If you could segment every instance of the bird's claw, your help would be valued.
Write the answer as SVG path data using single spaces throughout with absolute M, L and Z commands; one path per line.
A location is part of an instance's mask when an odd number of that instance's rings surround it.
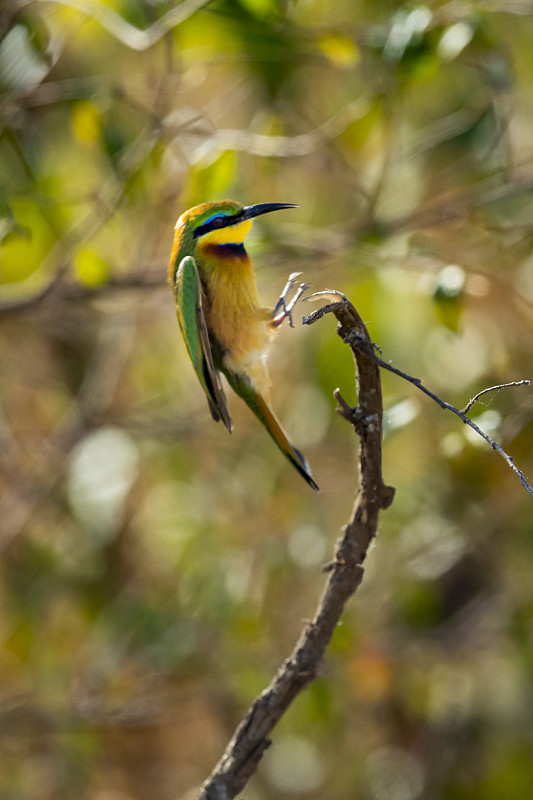
M 286 284 L 273 311 L 273 317 L 276 317 L 281 309 L 286 310 L 286 298 L 288 294 L 296 283 L 296 278 L 298 278 L 301 273 L 299 272 L 295 272 L 290 274 Z
M 272 323 L 277 328 L 287 317 L 291 327 L 294 327 L 292 316 L 293 310 L 297 302 L 301 301 L 303 293 L 312 285 L 306 282 L 300 283 L 295 293 L 289 302 L 286 301 L 287 296 L 296 284 L 296 280 L 301 273 L 296 271 L 290 275 L 286 284 L 274 309 Z

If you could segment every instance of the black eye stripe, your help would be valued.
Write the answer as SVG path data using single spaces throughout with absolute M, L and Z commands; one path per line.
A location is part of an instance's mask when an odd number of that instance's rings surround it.
M 215 230 L 230 226 L 237 223 L 244 212 L 240 212 L 231 216 L 221 214 L 213 217 L 207 222 L 195 229 L 194 234 L 194 238 L 197 238 L 213 230 Z

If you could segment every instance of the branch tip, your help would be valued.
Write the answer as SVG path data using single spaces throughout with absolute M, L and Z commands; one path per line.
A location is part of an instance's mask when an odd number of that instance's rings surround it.
M 353 425 L 356 426 L 361 422 L 362 415 L 359 408 L 350 406 L 345 400 L 341 394 L 340 389 L 337 389 L 332 393 L 339 404 L 339 408 L 335 409 L 337 413 Z
M 475 395 L 460 412 L 462 414 L 466 414 L 481 396 L 487 393 L 509 387 L 527 385 L 527 386 L 531 385 L 531 381 L 527 379 L 521 379 L 523 380 L 504 383 L 489 387 L 482 390 Z
M 463 423 L 471 428 L 489 444 L 505 461 L 518 478 L 526 492 L 533 497 L 533 488 L 526 479 L 523 472 L 515 465 L 514 461 L 500 445 L 480 428 L 475 422 L 466 415 L 465 410 L 460 410 L 448 402 L 443 400 L 433 392 L 424 386 L 421 380 L 412 376 L 393 366 L 390 362 L 386 361 L 374 354 L 374 361 L 381 367 L 395 374 L 414 385 L 435 402 L 443 409 L 451 412 L 461 419 Z M 466 409 L 470 408 L 480 395 L 492 390 L 517 385 L 530 385 L 525 378 L 523 381 L 502 384 L 482 391 L 472 399 Z

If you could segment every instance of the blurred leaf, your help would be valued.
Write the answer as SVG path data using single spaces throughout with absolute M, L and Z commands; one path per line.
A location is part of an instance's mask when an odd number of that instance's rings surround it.
M 13 200 L 12 204 L 13 212 L 17 221 L 0 244 L 0 283 L 12 283 L 22 281 L 31 275 L 40 265 L 42 260 L 54 242 L 55 238 L 47 222 L 38 208 L 30 202 L 21 200 Z
M 331 35 L 325 36 L 318 40 L 318 47 L 335 66 L 343 68 L 351 67 L 359 63 L 360 59 L 360 51 L 356 44 L 349 38 L 339 35 Z
M 437 317 L 440 323 L 453 332 L 458 332 L 463 310 L 464 288 L 466 275 L 463 269 L 455 265 L 448 265 L 439 271 L 433 288 L 432 297 Z
M 384 120 L 383 107 L 382 102 L 375 102 L 368 107 L 368 111 L 345 128 L 340 137 L 342 141 L 347 147 L 347 152 L 350 158 L 355 159 L 361 158 L 361 149 L 368 143 L 372 148 L 372 143 L 377 135 L 383 134 L 383 124 Z
M 278 2 L 275 0 L 240 0 L 242 5 L 250 14 L 259 19 L 263 19 L 277 15 L 279 6 Z
M 206 198 L 213 199 L 224 196 L 230 189 L 234 180 L 237 169 L 237 154 L 233 151 L 229 150 L 222 153 L 213 161 L 206 165 L 199 164 L 195 170 L 191 171 L 189 187 L 187 193 L 193 205 L 201 202 L 205 202 Z
M 92 250 L 88 248 L 83 248 L 79 250 L 74 259 L 74 267 L 75 273 L 79 280 L 85 285 L 93 288 L 100 286 L 106 282 L 109 277 L 109 273 L 106 262 Z
M 72 108 L 72 124 L 75 136 L 82 142 L 93 145 L 100 140 L 102 127 L 102 116 L 97 106 L 91 100 L 83 100 L 74 104 Z

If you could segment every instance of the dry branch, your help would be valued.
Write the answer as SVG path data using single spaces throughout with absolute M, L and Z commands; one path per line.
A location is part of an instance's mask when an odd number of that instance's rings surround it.
M 472 398 L 463 410 L 458 409 L 450 403 L 443 400 L 433 392 L 424 386 L 420 379 L 411 376 L 374 354 L 375 362 L 381 367 L 401 377 L 414 385 L 421 391 L 433 400 L 444 410 L 449 411 L 457 416 L 469 427 L 488 443 L 505 461 L 518 478 L 526 491 L 533 496 L 533 488 L 527 480 L 524 474 L 516 465 L 513 458 L 489 435 L 485 432 L 471 419 L 465 414 L 466 410 L 470 409 L 480 396 L 488 392 L 510 386 L 529 385 L 530 381 L 525 379 L 520 381 L 489 387 L 480 392 Z
M 468 417 L 467 413 L 481 396 L 489 392 L 515 386 L 530 385 L 530 381 L 526 379 L 502 384 L 486 388 L 476 394 L 467 404 L 464 409 L 460 410 L 448 402 L 443 400 L 433 392 L 424 386 L 422 380 L 406 373 L 379 357 L 375 351 L 381 349 L 366 337 L 359 337 L 359 339 L 351 339 L 350 344 L 363 353 L 378 366 L 395 374 L 414 385 L 442 408 L 456 415 L 490 445 L 492 449 L 499 453 L 518 478 L 527 492 L 533 496 L 533 489 L 525 477 L 524 473 L 516 466 L 512 457 L 490 436 Z M 308 301 L 314 298 L 337 296 L 341 298 L 341 304 L 350 305 L 348 300 L 339 292 L 335 290 L 324 290 L 308 296 L 303 300 Z M 303 324 L 309 324 L 335 308 L 339 303 L 319 309 L 308 317 L 303 319 Z M 346 416 L 342 408 L 341 415 Z
M 516 386 L 527 385 L 529 386 L 531 382 L 527 379 L 523 379 L 519 381 L 508 382 L 485 388 L 472 397 L 463 409 L 459 410 L 461 414 L 466 415 L 480 397 L 490 392 L 502 390 L 500 389 Z
M 339 413 L 352 424 L 360 439 L 359 480 L 352 516 L 342 538 L 337 540 L 334 558 L 327 566 L 328 578 L 313 620 L 307 624 L 288 659 L 282 664 L 270 685 L 254 701 L 242 718 L 222 757 L 201 789 L 200 800 L 228 800 L 241 792 L 255 771 L 264 752 L 270 745 L 269 734 L 294 699 L 317 675 L 327 646 L 342 614 L 345 604 L 357 589 L 363 577 L 363 565 L 370 543 L 376 534 L 379 511 L 388 507 L 394 498 L 394 489 L 384 484 L 382 477 L 382 398 L 379 368 L 373 357 L 371 341 L 359 315 L 350 302 L 344 299 L 320 309 L 306 321 L 308 325 L 331 311 L 339 321 L 338 334 L 352 349 L 356 365 L 359 406 L 351 408 L 336 389 L 335 395 L 340 403 Z M 370 355 L 359 346 L 362 341 L 368 343 Z

